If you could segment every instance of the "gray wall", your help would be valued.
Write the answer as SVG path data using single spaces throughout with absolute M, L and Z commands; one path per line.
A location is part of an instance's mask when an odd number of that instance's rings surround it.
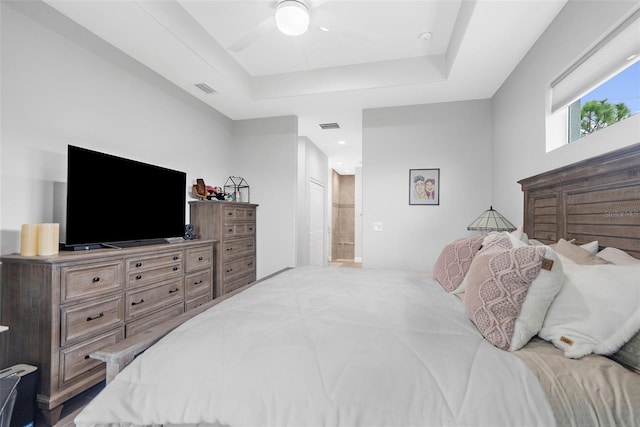
M 41 2 L 2 2 L 1 74 L 2 97 L 0 228 L 1 253 L 19 252 L 19 231 L 22 223 L 63 222 L 66 192 L 66 146 L 72 144 L 187 172 L 187 192 L 198 177 L 208 184 L 222 186 L 230 175 L 243 176 L 251 186 L 251 201 L 261 204 L 258 210 L 257 273 L 259 277 L 295 264 L 296 188 L 298 125 L 295 116 L 239 121 L 235 122 L 190 95 Z M 154 193 L 153 183 L 132 183 L 132 191 L 140 191 L 140 200 L 161 195 Z M 188 205 L 184 210 L 188 219 Z
M 251 193 L 251 201 L 260 205 L 257 210 L 257 276 L 262 277 L 286 267 L 296 265 L 297 178 L 298 142 L 298 119 L 294 115 L 275 118 L 234 121 L 233 146 L 232 154 L 233 174 L 244 177 L 250 185 Z
M 71 144 L 187 172 L 188 189 L 200 176 L 208 182 L 220 182 L 233 171 L 228 161 L 232 136 L 232 121 L 179 89 L 159 76 L 40 2 L 7 3 L 1 2 L 1 68 L 2 105 L 1 152 L 1 253 L 19 252 L 19 231 L 22 223 L 65 221 L 59 207 L 65 205 L 66 189 L 66 147 Z M 163 197 L 151 182 L 132 183 L 132 191 L 139 191 L 141 203 L 150 197 Z M 88 194 L 87 201 L 100 194 Z
M 363 221 L 363 268 L 391 268 L 430 271 L 442 247 L 450 240 L 468 235 L 466 226 L 491 204 L 491 101 L 482 100 L 365 110 L 363 114 Z M 440 168 L 440 206 L 409 205 L 409 169 Z M 383 222 L 383 232 L 374 232 L 372 228 L 374 222 Z
M 309 223 L 310 213 L 309 186 L 311 181 L 324 187 L 325 193 L 325 203 L 327 203 L 329 191 L 329 179 L 328 158 L 308 137 L 299 137 L 298 142 L 297 200 L 297 215 L 298 219 L 296 234 L 296 248 L 296 266 L 308 265 L 310 262 L 310 252 L 309 248 L 310 240 L 310 228 Z M 327 256 L 326 246 L 329 236 L 327 231 L 328 221 L 328 209 L 325 209 L 324 220 L 325 225 L 324 230 L 325 247 L 323 260 L 326 260 Z
M 493 164 L 491 180 L 493 187 L 493 201 L 512 222 L 521 224 L 523 217 L 523 201 L 521 188 L 517 181 L 544 171 L 591 157 L 618 148 L 640 142 L 640 114 L 578 141 L 550 152 L 546 151 L 546 139 L 562 137 L 555 133 L 547 121 L 550 108 L 549 94 L 551 82 L 638 6 L 638 1 L 608 1 L 569 1 L 563 10 L 536 43 L 492 99 L 493 135 Z

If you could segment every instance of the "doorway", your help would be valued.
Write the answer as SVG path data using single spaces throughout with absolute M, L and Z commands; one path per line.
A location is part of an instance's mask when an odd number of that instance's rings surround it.
M 331 262 L 346 263 L 353 263 L 355 256 L 355 175 L 340 175 L 334 169 L 332 172 L 332 222 L 331 245 Z

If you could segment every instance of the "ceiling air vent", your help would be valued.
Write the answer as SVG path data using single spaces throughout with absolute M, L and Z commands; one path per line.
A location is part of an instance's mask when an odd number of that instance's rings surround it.
M 340 128 L 339 124 L 334 122 L 335 123 L 322 123 L 318 125 L 324 130 L 334 129 L 338 129 Z
M 216 93 L 216 91 L 207 84 L 205 83 L 199 83 L 194 85 L 197 87 L 205 93 L 208 94 Z

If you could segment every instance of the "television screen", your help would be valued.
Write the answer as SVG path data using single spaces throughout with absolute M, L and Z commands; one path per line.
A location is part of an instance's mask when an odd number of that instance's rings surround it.
M 128 246 L 160 242 L 167 238 L 184 236 L 186 197 L 186 173 L 70 145 L 68 149 L 66 238 L 65 245 L 67 249 L 86 248 L 99 245 Z

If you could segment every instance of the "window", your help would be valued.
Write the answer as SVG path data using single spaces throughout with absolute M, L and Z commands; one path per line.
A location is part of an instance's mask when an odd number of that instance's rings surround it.
M 547 152 L 560 147 L 627 119 L 640 111 L 640 36 L 640 8 L 636 8 L 623 22 L 606 35 L 573 63 L 550 84 L 547 117 Z M 630 121 L 635 123 L 640 119 L 639 115 Z
M 632 116 L 640 112 L 640 61 L 636 61 L 632 65 L 597 87 L 568 106 L 568 143 L 573 142 L 584 136 L 588 135 Z M 630 62 L 637 58 L 629 58 Z

